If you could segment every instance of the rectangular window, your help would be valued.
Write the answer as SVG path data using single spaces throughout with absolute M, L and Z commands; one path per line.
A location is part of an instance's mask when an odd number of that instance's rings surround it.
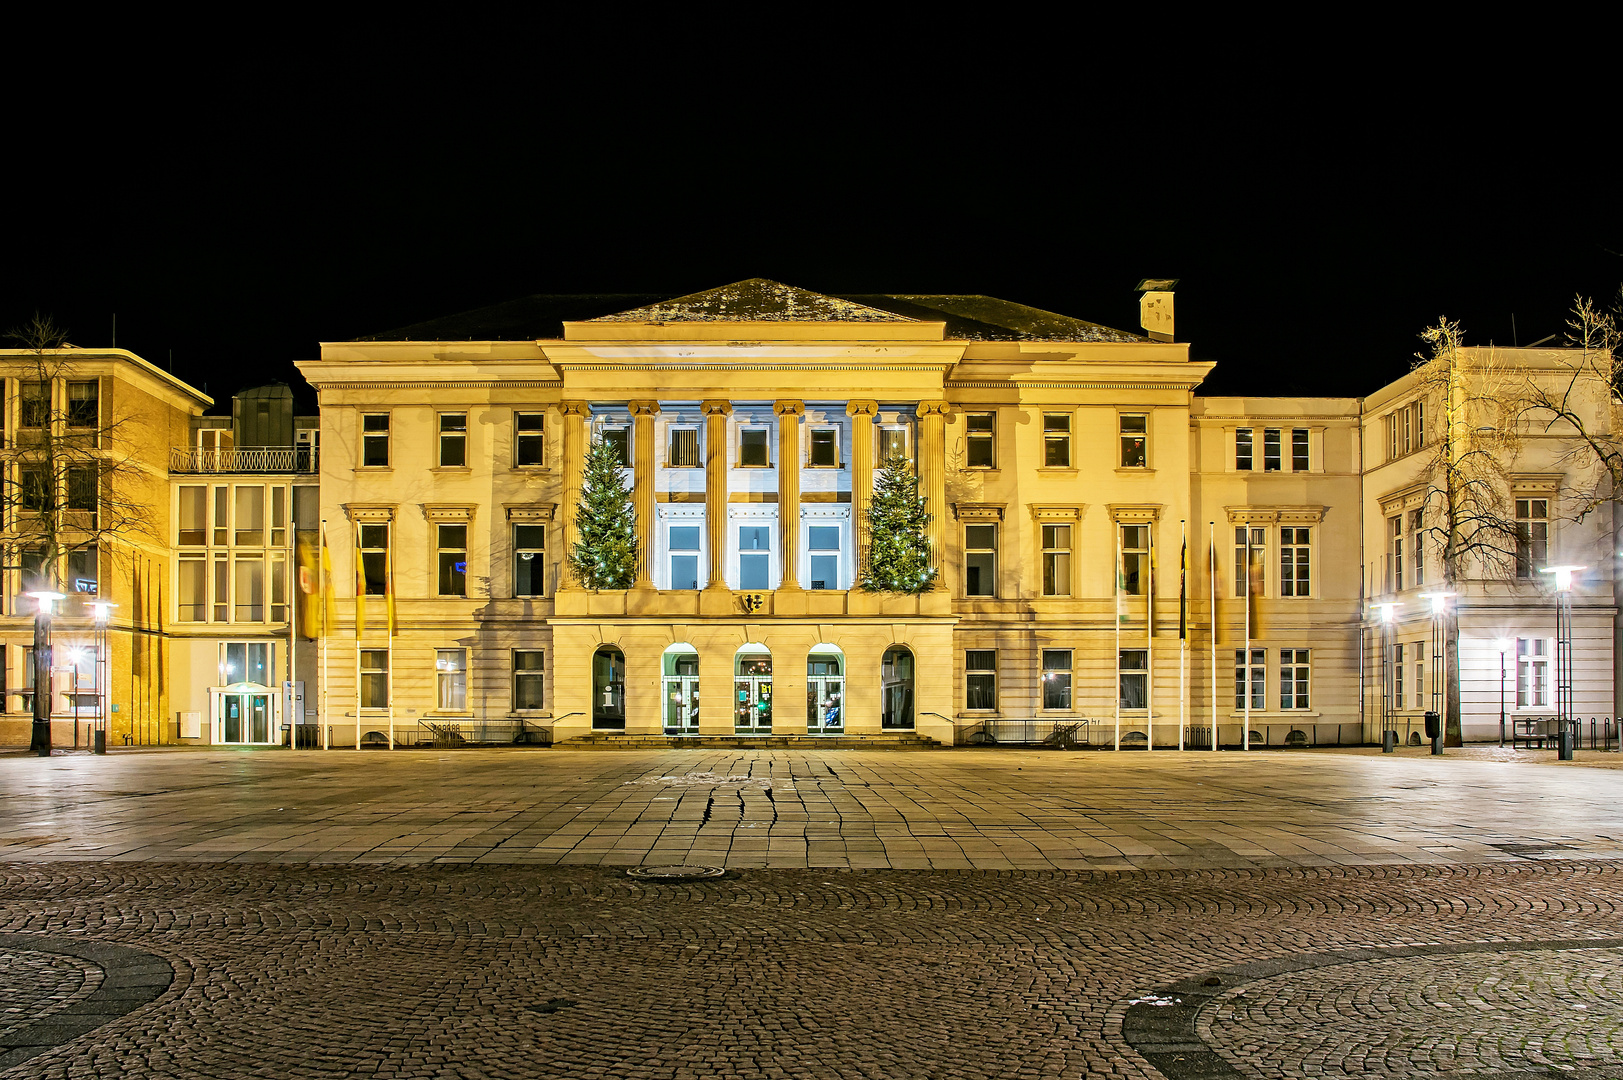
M 1404 676 L 1404 645 L 1396 642 L 1393 647 L 1393 685 L 1392 690 L 1394 707 L 1401 710 L 1405 708 Z
M 1427 710 L 1425 674 L 1424 643 L 1417 642 L 1414 646 L 1415 657 L 1413 671 L 1414 699 L 1414 708 L 1418 711 Z
M 1147 466 L 1147 414 L 1121 414 L 1119 418 L 1120 466 L 1126 468 L 1141 468 Z
M 540 650 L 513 650 L 513 707 L 515 711 L 538 710 L 544 707 L 544 653 Z
M 439 467 L 465 467 L 467 463 L 467 415 L 463 413 L 445 413 L 438 416 L 439 432 Z
M 1425 565 L 1423 547 L 1423 509 L 1417 509 L 1410 512 L 1409 517 L 1410 541 L 1411 549 L 1410 556 L 1412 583 L 1416 587 L 1424 585 Z
M 840 526 L 808 526 L 810 588 L 816 590 L 841 588 L 839 571 Z
M 203 486 L 183 486 L 178 489 L 178 523 L 177 539 L 180 546 L 203 546 L 207 539 L 207 488 Z
M 770 463 L 768 440 L 769 431 L 763 427 L 740 428 L 739 459 L 739 467 L 768 467 Z
M 514 414 L 514 467 L 531 467 L 544 465 L 544 443 L 543 414 L 536 412 Z
M 386 413 L 380 414 L 362 414 L 362 456 L 361 465 L 365 467 L 387 467 L 390 463 L 390 416 Z
M 1071 596 L 1071 525 L 1043 525 L 1042 529 L 1043 559 L 1043 595 L 1048 596 Z
M 1070 710 L 1071 703 L 1072 649 L 1045 649 L 1041 651 L 1042 674 L 1042 708 L 1046 710 Z
M 769 588 L 771 537 L 771 528 L 767 526 L 741 526 L 738 531 L 739 541 L 739 564 L 740 570 L 739 589 L 744 590 L 764 590 Z
M 95 465 L 89 466 L 69 466 L 66 471 L 66 486 L 67 510 L 90 514 L 92 527 L 98 506 L 98 471 Z
M 89 544 L 84 547 L 71 550 L 67 556 L 67 579 L 65 583 L 67 590 L 77 593 L 94 595 L 98 593 L 98 564 L 99 560 L 97 544 Z
M 1424 446 L 1425 441 L 1424 418 L 1424 401 L 1416 401 L 1409 407 L 1412 415 L 1413 446 L 1417 450 Z
M 1285 710 L 1305 710 L 1310 708 L 1310 670 L 1309 649 L 1281 649 L 1280 654 L 1280 709 Z
M 1311 595 L 1310 527 L 1285 527 L 1280 530 L 1281 575 L 1280 582 L 1280 596 L 1306 598 Z
M 1516 578 L 1523 580 L 1535 580 L 1537 572 L 1548 565 L 1548 541 L 1549 535 L 1548 500 L 1544 498 L 1517 498 L 1515 502 L 1516 530 Z
M 49 476 L 45 468 L 37 466 L 20 466 L 18 472 L 21 489 L 21 509 L 27 512 L 46 513 L 54 510 L 54 498 Z
M 701 539 L 701 528 L 695 525 L 672 525 L 668 531 L 668 543 L 670 551 L 670 579 L 669 588 L 676 590 L 694 590 L 698 588 L 699 558 Z
M 1282 471 L 1282 440 L 1281 429 L 1265 428 L 1264 432 L 1263 449 L 1264 471 Z
M 1071 414 L 1054 413 L 1043 415 L 1044 449 L 1044 467 L 1066 468 L 1071 465 L 1070 435 L 1071 431 Z
M 68 383 L 68 426 L 74 428 L 94 428 L 99 426 L 99 382 L 95 379 L 85 381 L 72 381 Z
M 207 564 L 203 558 L 182 558 L 178 562 L 178 620 L 182 622 L 207 622 Z
M 668 450 L 667 463 L 669 468 L 696 468 L 701 466 L 699 451 L 699 433 L 697 427 L 670 427 L 668 431 Z
M 1139 649 L 1125 649 L 1118 652 L 1119 704 L 1122 709 L 1147 709 L 1148 650 Z
M 970 710 L 993 710 L 997 709 L 996 650 L 970 650 L 965 652 L 965 684 L 966 692 L 965 709 Z
M 222 684 L 247 683 L 263 686 L 270 686 L 271 652 L 269 642 L 227 642 L 222 645 L 222 667 L 221 674 Z
M 1241 428 L 1236 430 L 1236 446 L 1235 467 L 1237 471 L 1252 471 L 1254 466 L 1253 428 Z
M 1265 709 L 1265 691 L 1266 649 L 1251 649 L 1249 669 L 1246 661 L 1247 653 L 1245 649 L 1235 650 L 1235 708 L 1241 710 L 1246 708 L 1246 688 L 1248 681 L 1250 686 L 1250 707 L 1254 710 Z
M 233 609 L 233 620 L 239 622 L 262 622 L 265 617 L 264 563 L 262 557 L 237 556 L 234 560 L 235 595 Z
M 442 712 L 466 712 L 467 669 L 465 649 L 455 648 L 451 649 L 440 649 L 436 651 L 436 682 L 437 686 L 436 709 Z
M 1296 472 L 1310 472 L 1310 446 L 1308 429 L 1292 429 L 1292 470 Z
M 605 427 L 599 430 L 599 439 L 614 448 L 615 461 L 622 468 L 632 468 L 630 440 L 630 429 L 623 426 Z
M 973 413 L 966 416 L 966 466 L 970 468 L 995 468 L 995 436 L 994 413 Z
M 544 549 L 546 525 L 540 524 L 515 524 L 513 528 L 513 577 L 515 597 L 538 597 L 544 595 L 545 562 Z
M 42 590 L 48 587 L 54 588 L 54 584 L 48 580 L 51 575 L 46 575 L 44 553 L 36 549 L 23 549 L 20 553 L 21 575 L 24 592 Z
M 879 428 L 876 448 L 878 464 L 882 466 L 885 462 L 895 459 L 908 460 L 907 427 L 900 425 L 886 425 Z
M 212 544 L 217 547 L 225 547 L 229 545 L 230 487 L 216 485 L 213 489 L 213 497 L 214 515 Z
M 238 486 L 233 489 L 235 516 L 234 542 L 237 546 L 264 546 L 264 488 L 260 486 Z
M 271 505 L 270 522 L 270 545 L 274 547 L 285 547 L 287 543 L 287 505 L 288 489 L 281 486 L 271 486 L 269 492 Z
M 388 564 L 389 526 L 385 524 L 361 524 L 359 528 L 362 565 L 366 595 L 385 595 Z
M 438 524 L 437 531 L 438 596 L 466 596 L 468 526 L 464 524 Z
M 812 467 L 837 467 L 839 463 L 839 450 L 838 430 L 830 427 L 809 429 L 808 465 Z
M 313 532 L 318 528 L 320 511 L 319 488 L 314 485 L 302 485 L 293 487 L 293 522 L 295 530 Z
M 1149 527 L 1145 525 L 1120 525 L 1121 560 L 1121 590 L 1129 595 L 1142 595 L 1147 587 L 1147 572 L 1149 564 Z
M 1403 516 L 1400 514 L 1389 519 L 1388 529 L 1389 547 L 1388 557 L 1390 566 L 1390 580 L 1393 591 L 1402 591 L 1404 587 L 1404 555 Z
M 273 551 L 268 553 L 270 604 L 269 618 L 273 622 L 287 622 L 289 618 L 287 603 L 287 592 L 288 582 L 286 553 L 282 551 Z
M 50 419 L 50 390 L 48 382 L 38 381 L 24 381 L 20 384 L 19 407 L 19 426 L 23 428 L 43 428 Z
M 1518 708 L 1547 708 L 1549 704 L 1549 640 L 1541 638 L 1518 638 L 1516 649 L 1517 661 L 1516 680 L 1516 704 Z
M 229 562 L 225 555 L 217 555 L 213 563 L 213 622 L 230 622 L 229 605 L 230 587 Z
M 1242 596 L 1250 595 L 1263 596 L 1264 589 L 1265 528 L 1248 526 L 1235 526 L 1234 585 L 1235 595 Z M 1250 573 L 1246 574 L 1248 542 Z
M 974 524 L 965 526 L 965 595 L 971 597 L 992 597 L 996 595 L 997 575 L 997 526 L 993 524 Z
M 387 708 L 389 704 L 389 652 L 385 650 L 361 650 L 360 664 L 361 670 L 361 707 L 371 709 Z

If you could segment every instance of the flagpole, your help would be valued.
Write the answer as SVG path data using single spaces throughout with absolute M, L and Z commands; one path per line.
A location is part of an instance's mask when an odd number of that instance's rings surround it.
M 1187 537 L 1186 520 L 1180 520 L 1180 669 L 1178 750 L 1184 751 L 1187 719 Z
M 1115 698 L 1115 727 L 1114 750 L 1120 751 L 1120 677 L 1121 613 L 1121 602 L 1123 562 L 1122 550 L 1121 527 L 1118 521 L 1115 529 L 1116 537 L 1115 576 L 1114 593 L 1116 658 L 1118 674 L 1118 686 Z
M 1251 528 L 1248 521 L 1245 525 L 1245 647 L 1243 672 L 1245 681 L 1243 698 L 1244 704 L 1243 714 L 1242 749 L 1248 751 L 1249 747 L 1252 673 L 1251 675 L 1251 635 L 1252 556 L 1251 549 Z
M 1153 751 L 1153 655 L 1155 586 L 1154 581 L 1155 557 L 1155 522 L 1146 526 L 1148 558 L 1148 580 L 1146 610 L 1146 688 L 1145 696 L 1146 720 L 1146 751 Z
M 365 592 L 364 563 L 361 545 L 361 526 L 357 521 L 354 547 L 355 571 L 355 618 L 354 623 L 356 644 L 355 663 L 355 750 L 360 751 L 362 736 L 362 671 L 361 648 L 364 625 Z
M 1215 548 L 1215 523 L 1209 520 L 1208 583 L 1210 618 L 1210 698 L 1211 718 L 1210 747 L 1213 752 L 1218 751 L 1218 708 L 1217 671 L 1217 606 L 1216 602 L 1217 570 Z
M 327 637 L 332 629 L 326 617 L 329 600 L 326 590 L 331 586 L 326 573 L 327 556 L 325 546 L 325 518 L 321 523 L 316 571 L 321 606 L 320 613 L 319 670 L 317 674 L 320 699 L 320 721 L 322 732 L 322 750 L 330 750 L 330 725 L 327 690 L 328 683 L 327 674 Z
M 387 647 L 388 664 L 391 678 L 394 668 L 392 652 L 395 633 L 395 602 L 392 572 L 392 556 L 394 545 L 394 535 L 390 535 L 390 542 L 385 554 L 385 576 Z M 395 697 L 391 687 L 387 699 L 389 731 L 388 747 L 392 751 L 395 747 Z

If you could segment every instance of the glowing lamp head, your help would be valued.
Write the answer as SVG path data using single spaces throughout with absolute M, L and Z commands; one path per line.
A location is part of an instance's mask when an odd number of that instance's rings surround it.
M 1386 602 L 1372 605 L 1379 613 L 1379 617 L 1382 622 L 1388 624 L 1392 623 L 1395 619 L 1395 609 L 1402 605 L 1395 602 Z
M 26 594 L 39 602 L 39 610 L 43 613 L 48 614 L 52 612 L 54 603 L 65 598 L 65 594 L 52 591 L 36 591 Z
M 98 601 L 91 604 L 94 620 L 99 625 L 105 626 L 110 618 L 112 608 L 118 606 L 108 602 Z
M 1561 592 L 1569 592 L 1572 586 L 1574 574 L 1587 568 L 1583 566 L 1558 566 L 1540 569 L 1540 572 L 1553 575 L 1556 591 Z
M 1445 611 L 1447 603 L 1455 594 L 1447 592 L 1420 593 L 1422 599 L 1429 600 L 1433 615 L 1440 615 Z

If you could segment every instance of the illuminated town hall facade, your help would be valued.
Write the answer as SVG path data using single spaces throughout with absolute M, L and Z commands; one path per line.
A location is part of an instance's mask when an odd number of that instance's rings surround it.
M 208 457 L 198 440 L 220 425 L 193 403 L 183 469 L 171 469 L 168 647 L 173 668 L 162 741 L 280 743 L 289 724 L 303 725 L 300 744 L 714 740 L 954 743 L 996 724 L 1028 720 L 1094 745 L 1165 746 L 1239 743 L 1248 715 L 1253 742 L 1364 743 L 1434 707 L 1422 593 L 1435 556 L 1402 544 L 1419 504 L 1415 468 L 1425 445 L 1424 392 L 1401 381 L 1368 398 L 1208 398 L 1195 392 L 1214 365 L 1193 360 L 1148 299 L 1142 335 L 980 296 L 825 296 L 758 279 L 682 298 L 537 297 L 357 341 L 330 343 L 298 368 L 319 395 L 319 418 L 287 418 L 284 457 Z M 1501 688 L 1515 713 L 1551 712 L 1548 663 L 1555 624 L 1547 586 L 1529 578 L 1460 588 L 1462 717 L 1467 740 L 1495 734 Z M 1611 716 L 1614 625 L 1610 510 L 1558 528 L 1561 448 L 1526 445 L 1509 493 L 1545 557 L 1594 566 L 1576 605 L 1578 711 Z M 875 469 L 891 455 L 913 462 L 928 509 L 938 586 L 914 597 L 858 588 Z M 636 581 L 624 591 L 584 591 L 566 573 L 586 453 L 596 439 L 621 453 L 639 543 Z M 336 619 L 319 641 L 291 631 L 298 538 L 325 541 Z M 1372 602 L 1404 603 L 1384 637 L 1372 631 Z M 246 683 L 224 671 L 231 661 L 262 665 Z M 1562 350 L 1517 350 L 1534 368 Z

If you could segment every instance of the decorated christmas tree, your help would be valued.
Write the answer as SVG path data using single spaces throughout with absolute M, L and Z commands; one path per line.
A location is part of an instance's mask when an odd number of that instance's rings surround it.
M 929 590 L 936 576 L 926 530 L 932 516 L 928 511 L 916 477 L 905 457 L 891 457 L 885 461 L 875 475 L 874 490 L 867 511 L 867 557 L 860 582 L 865 591 L 916 594 Z
M 635 580 L 637 561 L 636 517 L 629 490 L 623 478 L 619 445 L 595 437 L 586 456 L 580 499 L 576 512 L 577 542 L 568 554 L 568 570 L 580 587 L 593 590 L 629 588 Z

